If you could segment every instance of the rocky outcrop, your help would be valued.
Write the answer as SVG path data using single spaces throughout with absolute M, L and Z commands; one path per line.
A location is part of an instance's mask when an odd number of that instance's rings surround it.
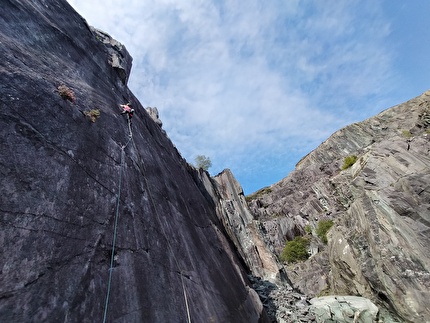
M 195 180 L 197 171 L 188 166 L 159 126 L 155 123 L 126 86 L 131 60 L 125 48 L 104 33 L 95 31 L 63 0 L 3 0 L 0 15 L 0 103 L 0 210 L 2 257 L 0 268 L 0 322 L 100 322 L 106 312 L 108 322 L 187 322 L 189 316 L 192 322 L 267 322 L 262 304 L 249 282 L 244 267 L 218 219 L 213 203 Z M 136 111 L 130 128 L 125 116 L 120 114 L 119 104 L 131 102 Z
M 162 122 L 159 117 L 159 113 L 157 108 L 155 107 L 147 107 L 146 110 L 149 115 L 153 120 L 153 121 L 161 127 L 162 127 Z
M 242 257 L 251 271 L 255 276 L 275 282 L 283 282 L 285 278 L 280 269 L 282 268 L 273 253 L 268 250 L 266 243 L 264 243 L 259 226 L 257 221 L 254 221 L 246 203 L 242 188 L 232 174 L 230 170 L 227 169 L 222 172 L 213 178 L 217 196 L 213 199 L 220 202 L 217 206 L 217 213 L 224 227 L 237 248 Z
M 114 39 L 107 33 L 93 27 L 89 26 L 90 30 L 92 31 L 95 36 L 97 40 L 101 41 L 105 46 L 108 52 L 108 62 L 117 73 L 120 79 L 124 85 L 127 84 L 130 75 L 132 64 L 132 58 L 129 54 L 125 47 L 121 43 Z
M 430 314 L 430 253 L 427 247 L 430 242 L 430 156 L 430 133 L 429 129 L 430 91 L 417 98 L 389 109 L 372 118 L 346 127 L 338 131 L 298 163 L 295 170 L 283 180 L 248 197 L 254 218 L 261 221 L 265 240 L 271 250 L 279 255 L 286 241 L 298 235 L 306 235 L 306 225 L 312 232 L 313 255 L 304 263 L 287 266 L 287 274 L 295 287 L 311 296 L 324 293 L 365 296 L 375 303 L 400 316 L 401 320 L 411 322 L 426 321 Z M 316 237 L 315 230 L 322 219 L 333 219 L 335 224 L 328 234 L 327 247 Z M 341 170 L 346 156 L 356 156 L 357 161 L 349 169 Z M 303 283 L 306 277 L 314 277 L 314 284 Z

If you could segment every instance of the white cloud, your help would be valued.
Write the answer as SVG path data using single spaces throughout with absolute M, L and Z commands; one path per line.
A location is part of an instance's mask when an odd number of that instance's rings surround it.
M 215 173 L 225 167 L 233 168 L 237 176 L 245 179 L 253 177 L 253 173 L 272 167 L 281 156 L 291 165 L 341 126 L 367 115 L 354 109 L 367 109 L 370 104 L 364 99 L 387 90 L 381 85 L 389 78 L 391 58 L 383 42 L 389 31 L 389 25 L 384 19 L 377 1 L 353 1 L 343 2 L 328 0 L 323 2 L 307 1 L 235 1 L 161 0 L 154 2 L 140 1 L 68 0 L 92 25 L 109 33 L 127 47 L 134 59 L 130 87 L 145 106 L 157 106 L 166 131 L 183 155 L 191 162 L 196 154 L 207 154 L 212 158 Z M 242 180 L 248 191 L 259 187 Z M 284 176 L 282 167 L 278 167 L 278 179 Z M 284 155 L 291 152 L 294 157 Z

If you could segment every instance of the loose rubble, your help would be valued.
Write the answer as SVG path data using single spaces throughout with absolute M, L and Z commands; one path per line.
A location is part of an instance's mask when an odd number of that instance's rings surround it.
M 312 322 L 317 322 L 315 316 L 310 311 L 310 306 L 309 297 L 296 291 L 290 285 L 280 286 L 266 280 L 262 280 L 261 278 L 248 275 L 249 279 L 252 284 L 252 286 L 259 296 L 271 322 L 288 323 L 294 323 L 301 322 L 305 323 Z

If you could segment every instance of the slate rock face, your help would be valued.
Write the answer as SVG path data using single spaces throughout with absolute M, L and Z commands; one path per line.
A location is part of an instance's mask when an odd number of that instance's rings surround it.
M 312 230 L 311 241 L 312 256 L 305 262 L 286 266 L 287 274 L 294 286 L 304 293 L 313 296 L 323 293 L 364 296 L 399 316 L 401 321 L 424 322 L 430 317 L 430 220 L 430 90 L 417 98 L 386 110 L 374 117 L 346 127 L 338 131 L 298 163 L 295 170 L 283 180 L 248 197 L 252 215 L 262 223 L 264 238 L 269 248 L 279 255 L 286 241 L 298 235 L 306 235 L 306 226 Z M 316 235 L 317 224 L 324 219 L 334 219 L 334 225 L 328 234 L 328 246 L 324 245 Z M 355 155 L 358 159 L 350 168 L 342 170 L 344 158 Z
M 224 227 L 235 244 L 239 252 L 254 276 L 274 282 L 282 283 L 286 280 L 281 267 L 275 255 L 267 249 L 267 245 L 264 241 L 257 221 L 254 221 L 251 213 L 246 203 L 242 188 L 233 175 L 230 170 L 227 169 L 214 177 L 214 186 L 219 195 L 214 197 L 214 201 L 220 201 L 217 209 L 219 218 L 222 222 Z
M 196 171 L 185 162 L 160 127 L 151 118 L 126 86 L 131 60 L 124 46 L 100 37 L 65 1 L 55 0 L 45 1 L 3 0 L 0 15 L 0 148 L 0 241 L 1 245 L 0 280 L 0 322 L 102 322 L 110 272 L 112 277 L 107 314 L 107 322 L 187 322 L 187 307 L 193 322 L 264 322 L 266 318 L 259 298 L 250 286 L 242 264 L 216 215 L 214 203 L 196 180 Z M 126 117 L 120 114 L 119 103 L 132 102 L 136 111 L 130 133 Z M 117 224 L 113 269 L 109 271 L 116 218 Z M 61 97 L 58 88 L 65 85 L 71 92 Z M 122 60 L 112 61 L 113 54 Z

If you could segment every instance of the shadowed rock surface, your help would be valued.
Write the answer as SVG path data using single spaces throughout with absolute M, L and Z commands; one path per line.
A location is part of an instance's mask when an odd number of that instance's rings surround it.
M 192 322 L 265 322 L 266 317 L 257 294 L 251 289 L 243 266 L 216 215 L 214 203 L 196 180 L 196 171 L 184 161 L 158 124 L 154 122 L 126 86 L 132 60 L 123 45 L 111 39 L 107 34 L 93 29 L 64 1 L 3 0 L 0 13 L 0 91 L 1 95 L 0 128 L 0 215 L 1 227 L 0 322 L 89 322 L 102 321 L 107 289 L 115 220 L 118 211 L 115 257 L 107 318 L 107 322 L 187 322 L 184 287 Z M 136 110 L 133 120 L 131 141 L 126 117 L 120 114 L 119 104 L 130 101 Z M 58 88 L 65 85 L 71 92 L 60 95 Z M 91 110 L 98 110 L 91 121 Z

